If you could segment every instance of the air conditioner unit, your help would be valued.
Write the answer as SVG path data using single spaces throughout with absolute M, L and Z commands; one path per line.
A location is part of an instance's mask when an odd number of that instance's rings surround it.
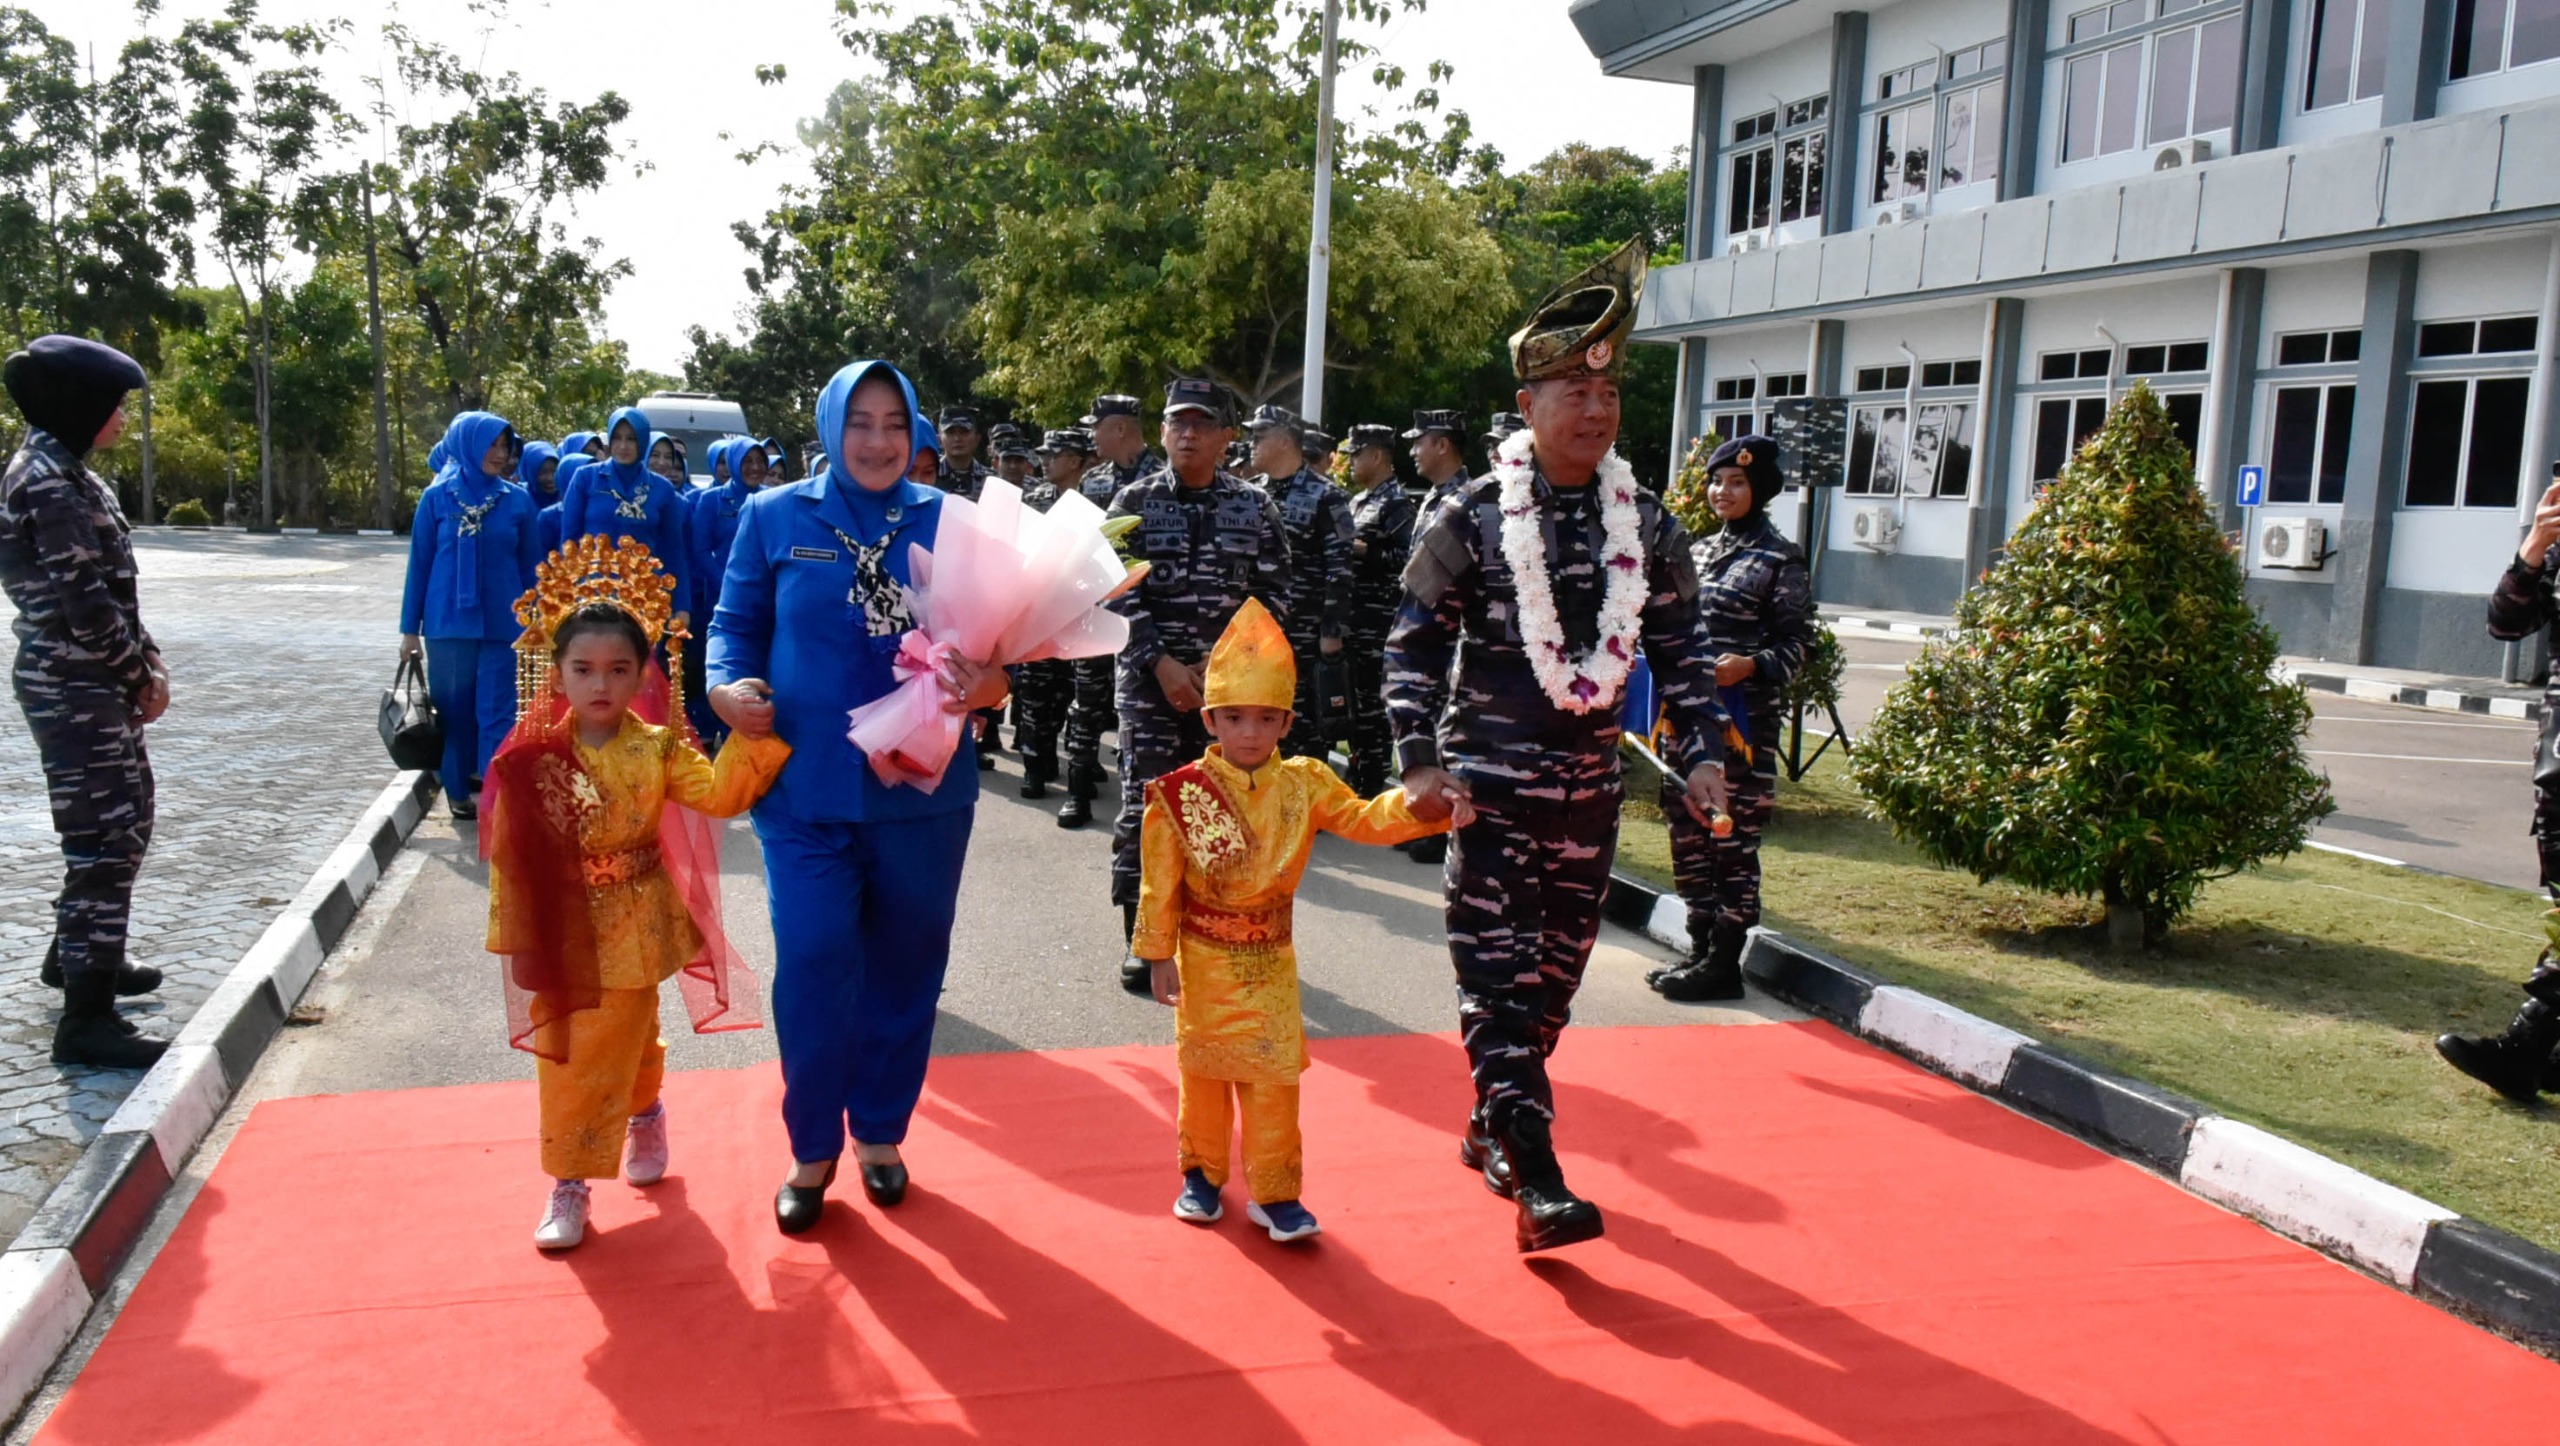
M 1747 251 L 1756 251 L 1763 248 L 1767 241 L 1767 236 L 1765 232 L 1755 231 L 1748 234 L 1745 239 Z
M 1746 243 L 1746 237 L 1733 237 L 1728 241 L 1727 256 L 1739 256 L 1746 253 L 1750 248 Z
M 1855 510 L 1850 517 L 1851 535 L 1856 544 L 1874 551 L 1887 552 L 1893 551 L 1898 539 L 1899 527 L 1892 506 L 1870 506 Z
M 2165 171 L 2199 163 L 2211 159 L 2213 153 L 2210 141 L 2203 138 L 2188 138 L 2163 147 L 2155 153 L 2153 167 L 2155 171 Z
M 2257 563 L 2260 567 L 2316 571 L 2323 568 L 2326 560 L 2325 523 L 2309 516 L 2270 519 L 2260 528 Z
M 1920 218 L 1922 208 L 1917 201 L 1905 200 L 1887 206 L 1876 214 L 1875 223 L 1879 227 L 1911 222 Z

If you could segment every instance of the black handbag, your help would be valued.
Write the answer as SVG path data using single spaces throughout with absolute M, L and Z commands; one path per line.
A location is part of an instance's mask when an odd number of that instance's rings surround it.
M 1319 653 L 1312 699 L 1318 711 L 1319 735 L 1329 741 L 1348 742 L 1351 733 L 1349 656 L 1347 646 L 1345 651 L 1328 656 Z
M 441 765 L 444 742 L 443 722 L 428 694 L 423 668 L 417 658 L 403 657 L 396 671 L 393 684 L 381 693 L 378 718 L 379 732 L 394 765 L 403 770 L 433 770 Z

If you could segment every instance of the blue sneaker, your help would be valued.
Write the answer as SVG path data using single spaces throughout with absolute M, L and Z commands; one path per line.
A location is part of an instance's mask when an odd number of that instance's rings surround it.
M 1272 1240 L 1285 1243 L 1306 1239 L 1320 1233 L 1321 1228 L 1317 1218 L 1298 1201 L 1290 1200 L 1268 1204 L 1248 1203 L 1247 1218 L 1256 1225 L 1266 1228 Z
M 1195 1169 L 1184 1172 L 1184 1188 L 1173 1206 L 1174 1217 L 1188 1223 L 1207 1226 L 1223 1218 L 1223 1205 L 1219 1188 L 1209 1182 L 1202 1170 Z

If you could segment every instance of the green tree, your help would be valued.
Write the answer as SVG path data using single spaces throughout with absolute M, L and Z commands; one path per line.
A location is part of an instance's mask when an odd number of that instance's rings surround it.
M 1954 635 L 1924 649 L 1878 711 L 1853 760 L 1852 778 L 1895 832 L 1938 862 L 2051 892 L 2103 899 L 2114 944 L 2158 943 L 2206 882 L 2300 849 L 2312 824 L 2335 808 L 2325 779 L 2310 769 L 2301 743 L 2311 715 L 2302 687 L 2272 678 L 2278 639 L 2245 598 L 2242 573 L 2195 487 L 2194 465 L 2157 398 L 2139 383 L 2027 516 L 2002 560 L 1959 602 Z
M 96 160 L 90 128 L 90 100 L 72 43 L 50 32 L 36 15 L 16 7 L 0 7 L 0 322 L 12 342 L 43 331 L 68 329 L 75 263 Z

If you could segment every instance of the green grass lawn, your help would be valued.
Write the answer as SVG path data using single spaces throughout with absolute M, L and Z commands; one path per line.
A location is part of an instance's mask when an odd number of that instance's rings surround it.
M 1835 757 L 1823 760 L 1801 785 L 1782 785 L 1779 816 L 1763 847 L 1766 922 L 1795 938 L 1982 1016 L 2298 1141 L 2464 1214 L 2560 1250 L 2560 1112 L 2514 1106 L 2443 1065 L 2430 1043 L 2444 1029 L 2494 1034 L 2510 1019 L 2540 944 L 2541 903 L 2524 891 L 2400 870 L 2313 851 L 2210 885 L 2161 953 L 2112 957 L 2095 938 L 2102 909 L 1932 867 L 1867 815 Z M 1669 851 L 1650 781 L 1632 778 L 1618 867 L 1668 889 Z

